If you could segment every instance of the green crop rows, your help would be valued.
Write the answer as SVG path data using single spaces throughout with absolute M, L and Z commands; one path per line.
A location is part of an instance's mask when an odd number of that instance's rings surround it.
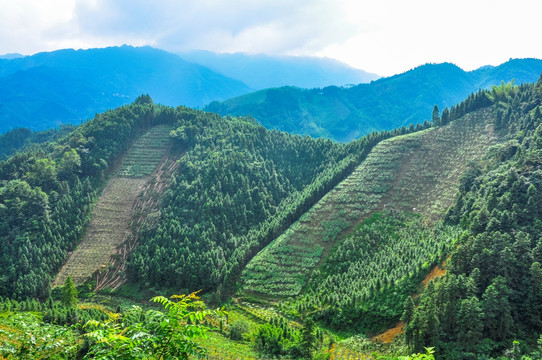
M 163 125 L 154 127 L 138 139 L 138 140 L 130 150 L 119 171 L 119 176 L 132 177 L 142 177 L 150 175 L 162 158 L 170 141 L 169 135 L 170 127 Z
M 151 129 L 137 140 L 129 151 L 127 156 L 120 168 L 119 174 L 110 180 L 96 204 L 84 238 L 57 275 L 54 285 L 61 285 L 69 274 L 76 283 L 82 283 L 97 270 L 104 269 L 110 264 L 110 256 L 114 254 L 117 248 L 127 237 L 134 204 L 136 200 L 148 180 L 143 176 L 149 176 L 166 153 L 169 140 L 170 127 L 160 125 Z
M 483 110 L 459 119 L 444 127 L 435 128 L 386 140 L 376 146 L 366 159 L 353 173 L 326 195 L 284 233 L 261 252 L 249 263 L 242 275 L 244 291 L 257 294 L 288 297 L 298 295 L 306 285 L 313 271 L 356 225 L 376 211 L 385 210 L 397 210 L 423 213 L 433 221 L 442 217 L 442 210 L 452 204 L 461 175 L 466 168 L 468 160 L 480 159 L 489 147 L 495 143 L 495 135 L 489 121 L 489 110 Z

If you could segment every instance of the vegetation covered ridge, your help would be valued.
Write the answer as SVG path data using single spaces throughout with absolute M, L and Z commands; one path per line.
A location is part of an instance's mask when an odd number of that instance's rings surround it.
M 517 84 L 535 82 L 542 71 L 542 60 L 532 59 L 515 59 L 496 67 L 485 67 L 467 73 L 455 65 L 448 63 L 423 65 L 404 73 L 374 81 L 369 84 L 359 84 L 347 87 L 332 86 L 313 89 L 304 89 L 288 86 L 266 89 L 240 96 L 221 102 L 213 102 L 207 106 L 205 110 L 232 115 L 250 115 L 266 127 L 317 137 L 324 137 L 347 142 L 374 131 L 389 130 L 426 120 L 435 103 L 442 109 L 446 107 L 450 109 L 463 100 L 472 92 L 515 79 Z
M 447 125 L 385 140 L 375 146 L 364 161 L 344 180 L 328 193 L 287 230 L 253 259 L 243 273 L 243 290 L 249 293 L 256 293 L 274 298 L 299 295 L 306 286 L 314 269 L 325 263 L 328 257 L 344 240 L 346 235 L 352 232 L 355 226 L 375 212 L 385 210 L 396 211 L 401 210 L 423 213 L 425 219 L 435 221 L 442 216 L 442 209 L 452 204 L 460 175 L 466 168 L 465 159 L 479 159 L 497 139 L 491 124 L 491 110 L 485 108 L 453 121 Z M 336 295 L 346 299 L 351 290 L 344 288 Z
M 13 155 L 0 163 L 0 248 L 0 267 L 5 270 L 0 274 L 0 295 L 17 299 L 32 298 L 46 298 L 50 292 L 51 281 L 64 261 L 68 251 L 73 251 L 83 236 L 98 190 L 103 188 L 111 173 L 117 169 L 122 156 L 136 138 L 148 129 L 159 124 L 173 124 L 176 118 L 163 106 L 154 105 L 149 96 L 141 96 L 132 104 L 98 115 L 93 119 L 51 142 L 35 145 Z

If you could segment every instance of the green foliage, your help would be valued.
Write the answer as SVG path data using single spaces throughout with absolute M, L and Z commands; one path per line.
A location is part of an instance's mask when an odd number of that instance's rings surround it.
M 240 340 L 244 340 L 249 331 L 249 325 L 247 321 L 243 320 L 239 320 L 234 322 L 229 326 L 229 334 L 231 339 L 239 341 Z
M 177 129 L 172 131 L 176 146 L 185 150 L 185 154 L 179 159 L 179 169 L 163 197 L 160 207 L 161 217 L 157 227 L 146 229 L 137 248 L 128 262 L 129 278 L 146 286 L 214 289 L 219 287 L 222 294 L 231 290 L 243 267 L 257 252 L 271 241 L 354 168 L 375 144 L 393 133 L 374 134 L 348 145 L 337 144 L 327 140 L 296 136 L 274 131 L 268 131 L 257 125 L 251 119 L 224 117 L 195 111 L 191 114 L 179 113 Z M 332 225 L 329 237 L 337 231 Z M 171 272 L 179 275 L 172 278 Z
M 542 273 L 540 269 L 542 228 L 539 218 L 541 213 L 542 161 L 540 156 L 542 119 L 539 109 L 542 100 L 534 85 L 503 84 L 492 89 L 490 97 L 495 103 L 495 124 L 510 140 L 489 151 L 483 166 L 474 164 L 461 179 L 460 191 L 454 205 L 449 210 L 446 217 L 448 223 L 461 225 L 464 232 L 448 263 L 449 273 L 435 284 L 425 290 L 406 330 L 407 341 L 417 350 L 429 345 L 435 346 L 445 359 L 457 359 L 496 356 L 506 351 L 513 358 L 519 358 L 519 342 L 510 350 L 506 350 L 513 340 L 519 340 L 523 343 L 534 343 L 536 339 L 533 335 L 542 332 L 540 317 L 542 298 L 539 293 Z
M 443 111 L 442 124 L 458 118 L 472 110 L 490 106 L 492 102 L 486 97 L 487 90 L 480 91 L 481 96 L 468 96 L 479 89 L 487 89 L 504 79 L 508 81 L 515 77 L 518 83 L 536 81 L 542 69 L 540 60 L 527 59 L 514 61 L 501 67 L 480 69 L 473 72 L 465 72 L 453 64 L 427 64 L 402 74 L 364 84 L 344 88 L 332 86 L 321 89 L 301 89 L 293 87 L 282 87 L 263 90 L 221 102 L 213 102 L 205 109 L 227 115 L 252 115 L 266 127 L 317 137 L 325 137 L 346 142 L 372 132 L 393 129 L 430 120 L 431 111 L 436 103 L 440 109 L 450 108 Z M 520 71 L 507 71 L 519 65 Z M 468 97 L 468 104 L 459 104 Z
M 427 351 L 425 353 L 421 353 L 413 354 L 409 356 L 403 356 L 399 357 L 399 360 L 433 360 L 435 359 L 434 355 L 435 351 L 434 352 L 434 347 L 429 347 L 424 349 Z
M 92 120 L 76 128 L 62 129 L 54 142 L 33 146 L 13 155 L 0 163 L 0 260 L 0 266 L 3 270 L 0 276 L 0 295 L 21 299 L 27 297 L 46 298 L 50 291 L 50 279 L 59 269 L 68 251 L 73 250 L 83 234 L 90 217 L 90 212 L 96 197 L 96 191 L 103 187 L 106 174 L 138 135 L 146 129 L 158 124 L 172 124 L 175 120 L 174 114 L 165 107 L 149 104 L 134 104 L 98 115 Z
M 197 344 L 196 340 L 201 337 L 205 337 L 207 332 L 210 328 L 206 323 L 211 317 L 220 315 L 220 311 L 212 311 L 205 309 L 205 304 L 193 293 L 189 295 L 174 295 L 169 299 L 162 296 L 155 297 L 151 301 L 160 304 L 164 307 L 164 312 L 156 310 L 149 310 L 145 312 L 139 307 L 135 306 L 123 315 L 113 313 L 108 321 L 103 322 L 97 321 L 89 321 L 84 327 L 88 331 L 84 334 L 91 342 L 90 348 L 85 358 L 94 359 L 187 359 L 191 356 L 199 356 L 204 354 L 204 349 Z
M 457 228 L 441 225 L 434 227 L 425 224 L 423 217 L 417 214 L 394 212 L 374 213 L 351 233 L 329 257 L 327 261 L 310 283 L 307 295 L 292 301 L 292 306 L 301 309 L 301 313 L 314 313 L 316 318 L 336 328 L 374 333 L 394 324 L 403 313 L 404 303 L 417 289 L 421 281 L 433 266 L 439 263 L 451 247 L 453 241 L 458 235 Z
M 491 91 L 488 95 L 491 101 L 495 102 L 495 103 L 503 101 L 509 101 L 515 97 L 519 90 L 519 87 L 515 85 L 514 78 L 510 82 L 506 83 L 502 80 L 500 85 L 493 85 Z
M 293 297 L 307 290 L 307 284 L 312 276 L 319 274 L 317 267 L 323 264 L 328 256 L 344 241 L 345 237 L 354 227 L 373 213 L 388 208 L 420 211 L 434 221 L 442 217 L 442 208 L 452 204 L 456 198 L 454 184 L 458 184 L 458 175 L 467 167 L 464 158 L 481 159 L 487 149 L 495 141 L 491 126 L 490 109 L 484 109 L 455 120 L 443 127 L 386 139 L 372 148 L 370 153 L 350 175 L 324 196 L 297 221 L 250 261 L 242 274 L 243 293 L 260 294 L 266 297 Z M 344 298 L 350 298 L 347 288 L 346 293 L 337 296 Z
M 74 332 L 68 328 L 56 325 L 44 324 L 36 315 L 29 313 L 17 313 L 4 315 L 0 313 L 0 358 L 8 360 L 46 360 L 74 359 L 77 352 L 78 347 L 75 341 L 76 336 Z
M 74 283 L 71 277 L 69 276 L 68 276 L 65 281 L 64 285 L 62 289 L 62 302 L 65 306 L 69 307 L 73 307 L 77 305 L 78 301 L 78 292 Z
M 171 129 L 170 126 L 156 126 L 139 138 L 136 144 L 129 151 L 119 170 L 119 175 L 121 176 L 137 178 L 150 175 L 164 155 L 166 149 L 170 143 L 169 133 Z

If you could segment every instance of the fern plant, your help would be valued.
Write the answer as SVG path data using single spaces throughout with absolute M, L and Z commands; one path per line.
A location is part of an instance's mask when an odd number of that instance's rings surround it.
M 165 311 L 149 310 L 145 312 L 138 306 L 134 306 L 123 316 L 119 314 L 111 314 L 107 321 L 101 322 L 93 320 L 88 322 L 84 327 L 91 330 L 84 335 L 93 342 L 85 359 L 145 359 L 149 360 L 168 359 L 187 359 L 191 356 L 204 356 L 205 350 L 196 343 L 195 339 L 205 337 L 211 325 L 207 325 L 211 318 L 222 316 L 222 310 L 208 310 L 195 292 L 189 295 L 174 295 L 169 299 L 163 296 L 153 297 L 151 301 L 163 305 Z

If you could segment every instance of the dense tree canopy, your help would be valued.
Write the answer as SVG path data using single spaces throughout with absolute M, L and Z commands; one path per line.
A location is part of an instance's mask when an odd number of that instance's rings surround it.
M 542 142 L 541 89 L 533 85 L 516 86 L 512 83 L 502 84 L 493 88 L 488 97 L 495 103 L 495 127 L 508 134 L 509 141 L 492 148 L 483 164 L 472 164 L 470 169 L 462 178 L 459 194 L 456 203 L 447 213 L 447 223 L 462 225 L 464 230 L 459 247 L 453 253 L 448 265 L 448 275 L 425 290 L 413 315 L 408 315 L 411 311 L 410 307 L 405 308 L 405 318 L 409 319 L 406 334 L 407 342 L 417 350 L 428 345 L 437 346 L 438 352 L 451 359 L 464 359 L 490 353 L 496 354 L 511 346 L 513 339 L 523 339 L 534 344 L 542 330 L 541 314 L 542 298 L 540 291 L 542 242 L 542 224 L 539 218 L 542 208 Z

